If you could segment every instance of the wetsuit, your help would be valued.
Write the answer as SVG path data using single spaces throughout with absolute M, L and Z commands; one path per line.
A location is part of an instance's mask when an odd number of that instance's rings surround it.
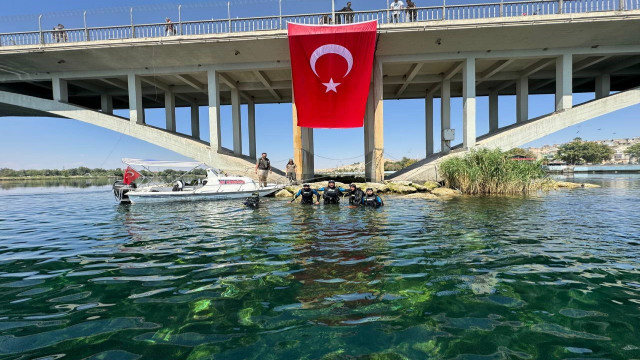
M 342 188 L 338 187 L 324 187 L 319 189 L 319 190 L 324 192 L 323 193 L 324 204 L 338 204 L 340 199 L 343 195 L 346 190 Z
M 381 198 L 374 194 L 372 195 L 364 195 L 366 196 L 362 198 L 362 200 L 361 204 L 367 207 L 372 207 L 377 208 L 383 206 L 384 204 Z
M 301 203 L 302 204 L 313 204 L 313 195 L 317 196 L 317 200 L 319 203 L 320 198 L 320 194 L 315 189 L 311 189 L 305 190 L 304 188 L 299 190 L 297 194 L 295 195 L 294 200 L 298 198 L 296 197 L 302 196 Z
M 361 189 L 357 188 L 353 191 L 349 190 L 349 204 L 352 205 L 360 205 L 365 194 Z

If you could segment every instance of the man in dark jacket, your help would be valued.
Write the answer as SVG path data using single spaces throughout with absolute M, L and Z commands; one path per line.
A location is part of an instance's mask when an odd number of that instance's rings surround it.
M 351 7 L 351 2 L 347 2 L 347 6 L 343 7 L 341 10 L 337 11 L 343 14 L 338 14 L 336 17 L 336 23 L 340 24 L 341 22 L 346 24 L 353 23 L 354 15 L 353 11 Z
M 267 187 L 267 177 L 271 169 L 270 161 L 267 157 L 267 153 L 262 153 L 256 164 L 255 171 L 259 178 L 259 183 L 261 187 Z

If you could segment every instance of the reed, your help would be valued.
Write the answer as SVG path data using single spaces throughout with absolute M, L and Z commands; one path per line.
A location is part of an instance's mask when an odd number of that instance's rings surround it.
M 485 194 L 518 194 L 541 190 L 550 189 L 553 183 L 542 170 L 540 162 L 514 161 L 506 153 L 499 150 L 480 149 L 471 151 L 463 157 L 453 157 L 442 162 L 438 168 L 446 187 L 457 189 L 463 193 L 472 195 Z

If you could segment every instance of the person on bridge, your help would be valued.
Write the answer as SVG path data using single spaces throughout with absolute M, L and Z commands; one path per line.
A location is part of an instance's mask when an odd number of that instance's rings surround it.
M 353 183 L 349 185 L 349 205 L 351 205 L 356 206 L 361 205 L 363 197 L 365 196 L 365 193 Z
M 394 2 L 390 4 L 390 9 L 393 10 L 392 13 L 392 21 L 390 22 L 396 23 L 400 22 L 400 15 L 401 11 L 404 7 L 404 3 L 403 2 L 398 0 L 394 0 Z
M 353 9 L 351 7 L 351 2 L 347 2 L 347 5 L 337 12 L 344 13 L 341 15 L 336 15 L 336 22 L 337 24 L 344 23 L 346 24 L 353 23 L 354 17 Z
M 323 191 L 324 204 L 339 204 L 340 198 L 345 194 L 346 190 L 340 187 L 336 187 L 334 180 L 328 180 L 328 186 L 318 189 L 319 191 Z
M 318 205 L 320 200 L 320 195 L 317 190 L 313 189 L 311 189 L 310 184 L 307 183 L 303 184 L 303 188 L 299 190 L 291 201 L 292 204 L 299 196 L 302 196 L 301 203 L 302 204 L 314 204 L 313 198 L 314 194 L 317 198 L 315 204 Z
M 59 24 L 53 28 L 54 32 L 53 33 L 53 37 L 56 42 L 66 42 L 68 39 L 66 32 L 64 29 L 65 28 L 63 24 Z
M 171 20 L 168 17 L 164 20 L 166 21 L 165 30 L 166 36 L 172 36 L 176 34 L 176 32 L 173 24 Z
M 385 205 L 384 204 L 384 203 L 380 197 L 374 193 L 372 188 L 367 188 L 366 191 L 365 195 L 362 200 L 361 204 L 365 206 L 366 207 L 370 207 L 377 208 Z
M 407 0 L 406 11 L 409 21 L 414 22 L 415 22 L 417 18 L 417 14 L 416 5 L 412 0 Z
M 262 153 L 260 159 L 258 159 L 255 169 L 255 173 L 258 174 L 260 186 L 265 187 L 267 186 L 267 177 L 269 173 L 272 169 L 270 164 L 270 160 L 267 157 L 267 153 Z

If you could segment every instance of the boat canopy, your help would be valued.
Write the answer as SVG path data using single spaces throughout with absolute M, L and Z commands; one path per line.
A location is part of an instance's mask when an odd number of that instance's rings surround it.
M 146 159 L 139 159 L 123 158 L 122 162 L 128 165 L 135 166 L 151 167 L 174 168 L 195 168 L 204 164 L 199 162 L 177 161 L 150 160 Z

